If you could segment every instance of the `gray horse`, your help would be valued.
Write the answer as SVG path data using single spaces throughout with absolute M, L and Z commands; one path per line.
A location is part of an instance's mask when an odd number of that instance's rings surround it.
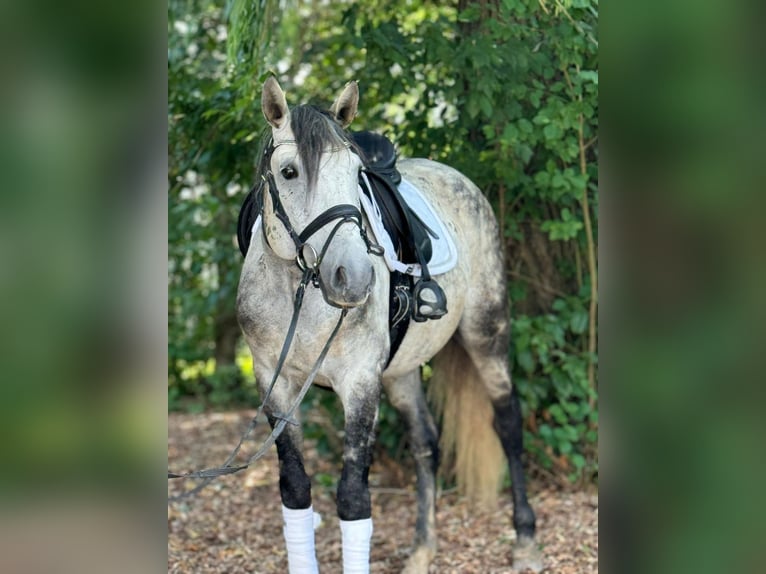
M 449 312 L 438 320 L 411 323 L 402 344 L 389 364 L 389 271 L 383 258 L 371 253 L 367 219 L 359 211 L 358 179 L 365 160 L 345 131 L 356 114 L 359 96 L 357 83 L 349 83 L 327 113 L 307 105 L 288 109 L 284 93 L 273 77 L 263 85 L 262 110 L 271 128 L 259 176 L 264 179 L 263 208 L 243 265 L 237 300 L 238 317 L 253 357 L 254 372 L 263 394 L 268 391 L 291 319 L 296 290 L 307 266 L 315 269 L 314 286 L 308 284 L 292 344 L 264 409 L 272 426 L 290 409 L 334 329 L 337 334 L 316 373 L 315 384 L 331 388 L 339 397 L 345 413 L 343 468 L 337 491 L 337 509 L 342 532 L 344 573 L 368 572 L 372 525 L 368 479 L 379 403 L 382 389 L 408 426 L 409 444 L 417 466 L 417 518 L 414 547 L 403 571 L 425 574 L 438 546 L 435 525 L 435 478 L 440 452 L 455 466 L 457 479 L 467 494 L 487 504 L 498 492 L 507 457 L 512 481 L 513 517 L 516 539 L 513 555 L 514 568 L 540 570 L 543 564 L 535 540 L 535 516 L 527 500 L 522 461 L 522 433 L 519 401 L 508 370 L 509 320 L 505 274 L 496 221 L 491 208 L 479 189 L 457 170 L 426 159 L 405 159 L 397 165 L 403 177 L 423 192 L 455 241 L 458 259 L 455 267 L 437 278 L 447 297 Z M 290 574 L 319 571 L 315 556 L 310 478 L 303 466 L 301 425 L 288 424 L 277 440 L 285 537 Z M 441 443 L 421 385 L 420 366 L 431 360 L 434 368 L 428 391 L 443 422 Z M 302 231 L 311 226 L 310 239 Z

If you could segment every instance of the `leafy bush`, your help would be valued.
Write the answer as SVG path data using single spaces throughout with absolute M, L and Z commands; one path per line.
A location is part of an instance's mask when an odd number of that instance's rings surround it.
M 596 452 L 598 416 L 596 393 L 589 383 L 587 375 L 588 366 L 594 358 L 575 346 L 582 338 L 588 322 L 587 312 L 578 298 L 556 299 L 553 308 L 556 314 L 516 317 L 513 325 L 512 354 L 515 358 L 514 380 L 523 398 L 523 410 L 528 429 L 525 433 L 525 444 L 532 457 L 544 468 L 564 473 L 572 482 L 581 478 L 594 479 L 598 471 Z

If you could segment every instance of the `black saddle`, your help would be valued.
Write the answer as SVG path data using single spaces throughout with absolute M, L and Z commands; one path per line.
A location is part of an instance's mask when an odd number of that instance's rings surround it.
M 394 145 L 384 136 L 368 131 L 352 132 L 350 135 L 355 144 L 362 150 L 366 167 L 371 170 L 391 180 L 396 186 L 401 182 L 401 176 L 395 166 L 397 157 Z
M 432 255 L 432 247 L 430 235 L 438 239 L 435 233 L 422 222 L 401 196 L 397 187 L 401 180 L 401 176 L 395 166 L 396 156 L 394 145 L 384 136 L 370 132 L 356 132 L 351 134 L 352 139 L 362 151 L 365 159 L 365 172 L 372 188 L 368 190 L 360 176 L 363 192 L 373 195 L 380 210 L 383 224 L 389 235 L 401 261 L 408 263 L 419 263 L 425 270 Z

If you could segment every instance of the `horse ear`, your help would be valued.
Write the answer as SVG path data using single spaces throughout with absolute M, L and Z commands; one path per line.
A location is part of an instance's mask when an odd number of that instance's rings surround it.
M 357 81 L 353 81 L 348 83 L 341 94 L 332 106 L 330 111 L 343 128 L 348 127 L 354 118 L 357 112 L 357 108 L 359 100 L 359 93 Z
M 265 118 L 274 128 L 278 129 L 285 125 L 289 117 L 289 112 L 284 93 L 275 78 L 271 76 L 266 81 L 263 86 L 262 97 L 262 110 Z

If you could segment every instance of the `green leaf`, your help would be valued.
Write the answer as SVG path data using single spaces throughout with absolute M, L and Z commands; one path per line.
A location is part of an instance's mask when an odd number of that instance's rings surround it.
M 493 114 L 493 110 L 492 101 L 482 94 L 479 101 L 480 108 L 482 112 L 486 118 L 491 118 Z
M 528 135 L 533 133 L 534 129 L 533 125 L 529 120 L 525 119 L 521 119 L 518 123 L 518 127 L 521 132 Z
M 585 332 L 588 326 L 589 320 L 589 314 L 584 310 L 578 310 L 571 315 L 570 322 L 570 329 L 573 333 L 577 334 L 581 334 Z
M 517 362 L 526 372 L 530 373 L 534 370 L 535 366 L 534 360 L 531 353 L 527 350 L 523 350 L 516 355 Z
M 566 424 L 568 421 L 568 417 L 564 412 L 559 404 L 554 404 L 549 407 L 549 412 L 554 419 L 560 424 Z
M 523 144 L 517 147 L 517 153 L 523 164 L 528 164 L 533 156 L 533 151 L 530 147 L 525 144 Z
M 598 87 L 598 72 L 594 70 L 581 70 L 579 73 L 579 77 L 585 82 L 589 82 L 594 84 Z
M 543 130 L 543 134 L 547 140 L 558 140 L 563 135 L 563 131 L 559 125 L 555 123 L 548 123 Z

